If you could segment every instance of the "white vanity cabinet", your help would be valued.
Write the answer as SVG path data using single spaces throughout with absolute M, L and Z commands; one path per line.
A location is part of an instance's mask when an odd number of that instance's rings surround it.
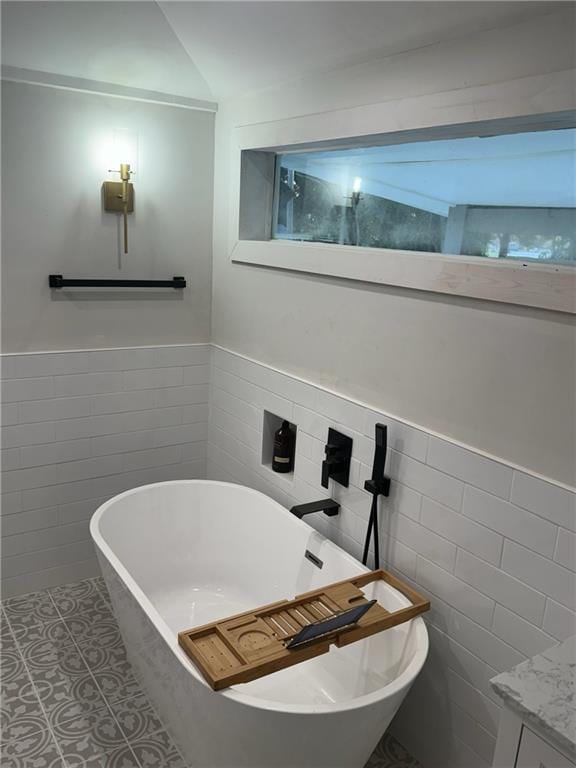
M 516 768 L 574 768 L 574 763 L 569 762 L 565 756 L 527 728 L 523 726 L 520 742 L 520 746 L 516 762 Z
M 572 761 L 561 751 L 549 743 L 545 738 L 538 734 L 518 716 L 504 707 L 502 712 L 495 753 L 493 768 L 576 768 L 576 763 Z

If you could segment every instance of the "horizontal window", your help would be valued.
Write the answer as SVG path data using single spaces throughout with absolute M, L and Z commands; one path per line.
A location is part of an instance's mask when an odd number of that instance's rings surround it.
M 268 238 L 277 239 L 501 259 L 533 260 L 547 263 L 576 264 L 576 130 L 570 128 L 485 136 L 409 142 L 380 146 L 353 146 L 343 149 L 288 152 L 267 157 L 274 165 L 275 181 Z

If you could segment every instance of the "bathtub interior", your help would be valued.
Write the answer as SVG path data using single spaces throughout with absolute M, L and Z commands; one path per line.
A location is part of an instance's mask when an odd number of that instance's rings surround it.
M 97 525 L 103 540 L 150 602 L 176 642 L 177 632 L 196 626 L 365 572 L 358 562 L 266 496 L 241 486 L 199 481 L 158 484 L 129 492 L 104 506 Z M 243 693 L 269 703 L 303 705 L 342 704 L 381 690 L 392 683 L 409 667 L 421 645 L 422 621 L 418 619 L 341 649 L 334 649 L 321 657 L 235 688 Z M 409 604 L 406 598 L 380 581 L 364 590 L 391 611 Z M 303 556 L 307 548 L 324 562 L 321 570 Z M 200 675 L 181 650 L 176 650 L 195 676 Z

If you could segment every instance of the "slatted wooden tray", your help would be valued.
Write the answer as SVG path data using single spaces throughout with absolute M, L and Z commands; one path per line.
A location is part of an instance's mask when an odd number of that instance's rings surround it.
M 341 647 L 403 623 L 428 610 L 430 602 L 387 571 L 380 569 L 305 593 L 292 600 L 284 600 L 196 628 L 183 631 L 178 634 L 179 644 L 199 669 L 214 690 L 241 683 L 245 683 L 326 653 L 332 644 Z M 374 604 L 356 624 L 322 636 L 309 644 L 289 650 L 285 645 L 304 627 L 337 616 L 343 612 L 368 602 L 360 587 L 382 579 L 406 596 L 413 605 L 393 612 L 388 611 L 378 603 Z

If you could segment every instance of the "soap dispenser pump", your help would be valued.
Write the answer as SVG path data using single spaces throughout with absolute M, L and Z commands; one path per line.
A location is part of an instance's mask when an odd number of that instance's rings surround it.
M 288 473 L 293 471 L 294 461 L 294 451 L 295 443 L 294 434 L 288 421 L 284 420 L 280 428 L 275 432 L 274 439 L 272 465 L 273 471 L 280 473 Z

